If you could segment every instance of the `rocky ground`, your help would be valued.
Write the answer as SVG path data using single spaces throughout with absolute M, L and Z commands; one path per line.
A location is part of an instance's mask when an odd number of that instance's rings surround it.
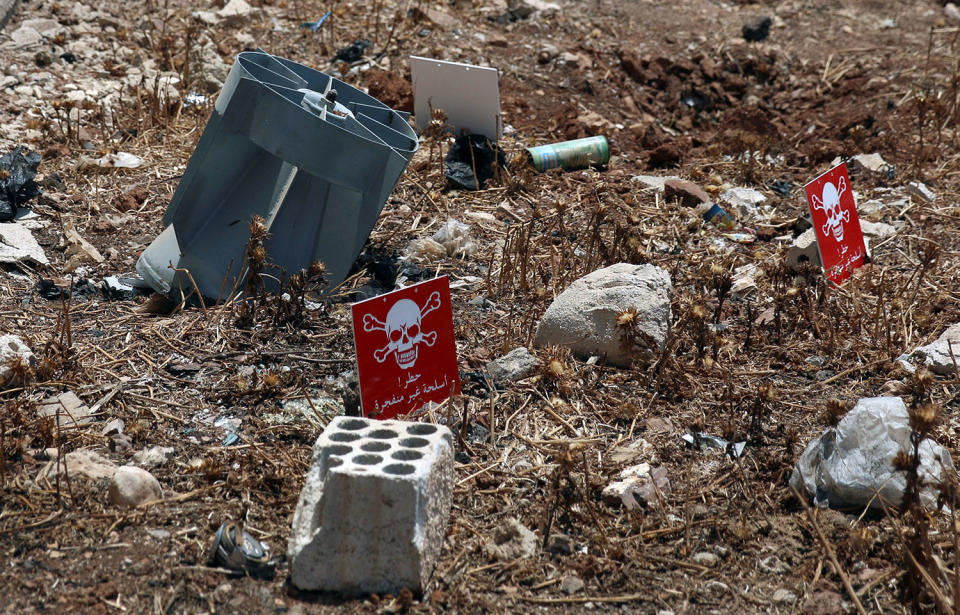
M 0 548 L 6 557 L 0 582 L 2 612 L 179 613 L 615 610 L 646 612 L 951 612 L 958 537 L 949 511 L 808 510 L 787 483 L 805 446 L 861 398 L 899 394 L 912 407 L 936 410 L 936 426 L 916 417 L 910 426 L 957 454 L 958 371 L 947 353 L 933 375 L 897 358 L 933 341 L 960 318 L 958 299 L 958 11 L 931 0 L 719 2 L 705 0 L 504 4 L 496 0 L 437 4 L 290 0 L 201 5 L 174 0 L 91 3 L 24 1 L 0 35 L 0 155 L 20 145 L 43 156 L 37 179 L 44 190 L 16 222 L 0 222 L 0 332 L 4 337 L 0 427 Z M 499 67 L 508 173 L 481 192 L 447 191 L 437 153 L 450 145 L 427 137 L 388 202 L 349 284 L 300 315 L 269 299 L 251 316 L 234 305 L 166 307 L 145 295 L 103 291 L 106 277 L 130 275 L 141 252 L 153 240 L 235 54 L 256 47 L 336 74 L 396 108 L 411 108 L 409 54 Z M 431 584 L 423 594 L 346 599 L 297 591 L 289 583 L 285 544 L 315 438 L 341 406 L 345 375 L 353 365 L 349 303 L 377 288 L 434 274 L 450 275 L 464 395 L 416 419 L 447 423 L 457 432 L 456 486 L 449 532 Z M 584 356 L 535 334 L 552 300 L 580 277 L 617 263 L 657 266 L 669 276 L 670 328 L 658 345 L 622 322 L 633 355 L 626 361 Z M 848 161 L 873 260 L 838 289 L 811 266 L 787 267 L 789 248 L 809 224 L 802 186 L 839 159 Z M 273 580 L 229 576 L 206 561 L 215 529 L 237 520 L 279 556 Z M 604 169 L 536 174 L 523 161 L 523 148 L 597 133 L 609 137 L 613 155 Z M 430 236 L 451 218 L 466 223 L 473 248 L 407 263 L 408 244 Z M 704 221 L 685 191 L 662 187 L 670 176 L 692 181 L 751 230 L 723 231 Z M 141 467 L 158 479 L 143 486 L 149 506 L 121 509 L 109 479 L 120 464 Z M 529 347 L 538 365 L 515 379 L 490 383 L 485 366 L 518 347 Z M 630 467 L 640 475 L 638 501 L 602 493 Z M 337 51 L 362 38 L 372 42 L 360 63 L 334 62 Z M 691 433 L 715 435 L 743 448 L 713 449 Z M 737 188 L 757 190 L 763 202 L 738 201 Z M 332 16 L 314 33 L 302 26 L 329 11 Z M 753 35 L 762 17 L 770 17 L 768 36 Z M 908 186 L 923 181 L 935 200 Z M 851 157 L 876 152 L 881 164 Z

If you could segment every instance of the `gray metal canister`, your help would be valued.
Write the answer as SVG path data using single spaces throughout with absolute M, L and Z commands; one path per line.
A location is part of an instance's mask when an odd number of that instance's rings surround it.
M 609 160 L 609 143 L 604 136 L 590 137 L 529 148 L 527 151 L 536 170 L 542 172 L 555 167 L 561 167 L 566 170 L 582 169 L 592 165 L 605 165 Z
M 385 203 L 419 144 L 405 113 L 395 111 L 370 96 L 317 70 L 261 51 L 239 53 L 203 133 L 163 219 L 164 230 L 143 253 L 137 263 L 137 270 L 154 289 L 178 300 L 196 290 L 205 297 L 218 299 L 233 288 L 242 288 L 246 273 L 245 250 L 250 238 L 250 221 L 260 215 L 267 225 L 267 271 L 277 278 L 281 270 L 292 274 L 316 261 L 324 262 L 331 288 L 343 281 L 371 231 Z M 275 285 L 270 276 L 264 276 L 267 288 Z

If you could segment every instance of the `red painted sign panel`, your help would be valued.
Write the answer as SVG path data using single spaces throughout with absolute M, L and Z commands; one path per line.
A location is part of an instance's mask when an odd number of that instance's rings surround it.
M 353 326 L 363 415 L 370 418 L 387 419 L 413 411 L 430 401 L 439 403 L 451 395 L 460 393 L 460 385 L 448 278 L 443 276 L 354 304 L 352 308 Z
M 838 284 L 848 278 L 853 270 L 863 265 L 865 261 L 866 250 L 846 165 L 841 164 L 808 183 L 805 189 L 822 264 L 828 279 Z

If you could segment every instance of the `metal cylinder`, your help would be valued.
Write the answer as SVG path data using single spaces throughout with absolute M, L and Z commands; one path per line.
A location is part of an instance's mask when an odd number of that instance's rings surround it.
M 537 171 L 542 172 L 552 168 L 560 167 L 566 170 L 573 170 L 585 168 L 592 166 L 601 166 L 607 164 L 610 156 L 608 140 L 603 136 L 590 137 L 529 148 L 527 150 L 533 164 Z

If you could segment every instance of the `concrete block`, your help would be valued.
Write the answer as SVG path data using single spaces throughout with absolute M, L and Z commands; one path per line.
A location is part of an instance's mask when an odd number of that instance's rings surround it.
M 292 584 L 301 589 L 356 595 L 375 593 L 398 593 L 403 587 L 422 593 L 438 559 L 445 536 L 451 504 L 454 473 L 452 435 L 448 428 L 433 424 L 336 417 L 314 443 L 311 466 L 294 515 L 288 548 Z

